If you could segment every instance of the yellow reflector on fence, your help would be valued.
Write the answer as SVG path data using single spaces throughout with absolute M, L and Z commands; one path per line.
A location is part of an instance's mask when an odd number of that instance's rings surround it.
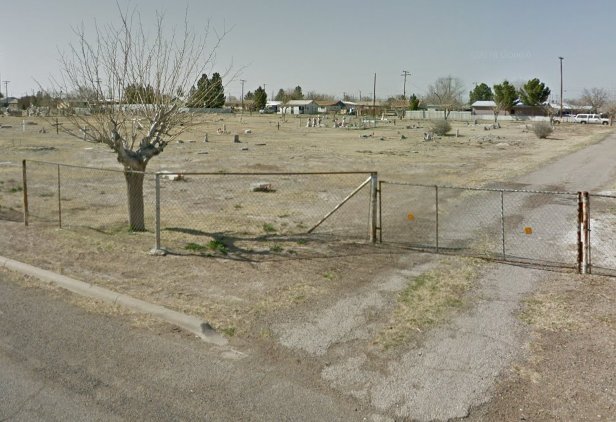
M 410 221 L 412 221 L 416 218 L 415 217 L 413 213 L 408 213 L 407 215 L 407 219 Z
M 530 235 L 534 232 L 533 231 L 532 227 L 525 227 L 524 230 L 525 234 Z

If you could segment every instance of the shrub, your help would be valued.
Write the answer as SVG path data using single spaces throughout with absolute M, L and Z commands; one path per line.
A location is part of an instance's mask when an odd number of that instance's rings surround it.
M 451 125 L 450 124 L 447 120 L 443 119 L 444 120 L 438 120 L 432 121 L 431 126 L 431 130 L 435 135 L 442 136 L 446 135 L 451 129 Z
M 548 136 L 553 132 L 553 128 L 549 122 L 539 121 L 541 122 L 535 122 L 532 127 L 533 131 L 538 138 L 540 139 L 544 139 Z

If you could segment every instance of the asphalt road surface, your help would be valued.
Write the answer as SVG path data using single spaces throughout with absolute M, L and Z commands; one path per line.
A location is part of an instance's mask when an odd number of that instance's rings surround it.
M 68 302 L 59 294 L 36 288 L 27 288 L 14 281 L 20 276 L 0 269 L 0 421 L 77 420 L 312 420 L 363 420 L 362 410 L 349 400 L 336 395 L 319 385 L 304 385 L 299 377 L 290 376 L 288 368 L 281 368 L 250 356 L 230 358 L 225 350 L 204 343 L 183 333 L 173 332 L 170 326 L 160 330 L 137 328 L 126 316 L 114 317 L 90 313 Z

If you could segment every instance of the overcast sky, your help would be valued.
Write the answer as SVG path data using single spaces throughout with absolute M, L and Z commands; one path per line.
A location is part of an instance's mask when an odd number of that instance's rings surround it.
M 558 99 L 560 86 L 559 56 L 563 56 L 565 98 L 577 98 L 584 88 L 601 87 L 616 95 L 616 3 L 612 0 L 533 0 L 392 0 L 388 1 L 274 0 L 118 0 L 121 7 L 135 7 L 141 12 L 143 21 L 150 22 L 156 10 L 164 12 L 167 20 L 181 25 L 187 5 L 192 26 L 199 31 L 208 19 L 218 30 L 231 29 L 218 52 L 215 70 L 222 72 L 232 62 L 236 68 L 244 67 L 241 78 L 246 80 L 245 92 L 266 84 L 267 93 L 300 85 L 304 92 L 313 90 L 341 97 L 345 93 L 372 95 L 373 75 L 377 72 L 377 97 L 385 98 L 403 93 L 403 69 L 412 73 L 407 80 L 407 93 L 424 94 L 428 85 L 441 76 L 451 75 L 461 78 L 468 92 L 477 83 L 483 82 L 492 85 L 506 79 L 516 82 L 538 77 L 552 89 L 554 101 Z M 21 96 L 37 90 L 36 80 L 44 83 L 58 68 L 58 52 L 76 39 L 70 27 L 83 23 L 90 26 L 95 18 L 99 24 L 111 22 L 118 17 L 116 2 L 111 0 L 16 0 L 1 2 L 0 79 L 8 81 L 9 96 Z M 228 81 L 226 92 L 239 98 L 241 90 L 240 81 Z

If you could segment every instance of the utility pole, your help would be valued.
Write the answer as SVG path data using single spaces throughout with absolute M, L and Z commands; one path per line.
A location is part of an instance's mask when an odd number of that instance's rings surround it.
M 373 113 L 374 123 L 374 127 L 376 127 L 376 81 L 377 75 L 375 72 L 374 76 L 373 93 Z
M 564 57 L 559 56 L 560 64 L 560 115 L 561 119 L 563 115 L 563 75 L 562 64 Z
M 5 86 L 5 96 L 8 100 L 9 95 L 8 88 L 8 83 L 12 81 L 5 80 L 4 82 L 3 80 L 3 82 Z
M 403 89 L 403 95 L 406 100 L 406 84 L 407 76 L 408 76 L 412 75 L 406 70 L 401 71 L 403 72 L 401 76 L 405 77 L 404 78 Z
M 100 97 L 98 96 L 102 94 L 100 86 L 101 80 L 99 79 L 97 79 L 93 81 L 97 84 L 96 97 L 97 106 L 98 106 L 100 102 Z M 104 100 L 104 96 L 103 94 L 103 98 Z
M 242 86 L 241 93 L 241 100 L 242 114 L 244 110 L 244 85 L 246 81 L 247 80 L 241 79 L 240 78 L 241 86 Z

